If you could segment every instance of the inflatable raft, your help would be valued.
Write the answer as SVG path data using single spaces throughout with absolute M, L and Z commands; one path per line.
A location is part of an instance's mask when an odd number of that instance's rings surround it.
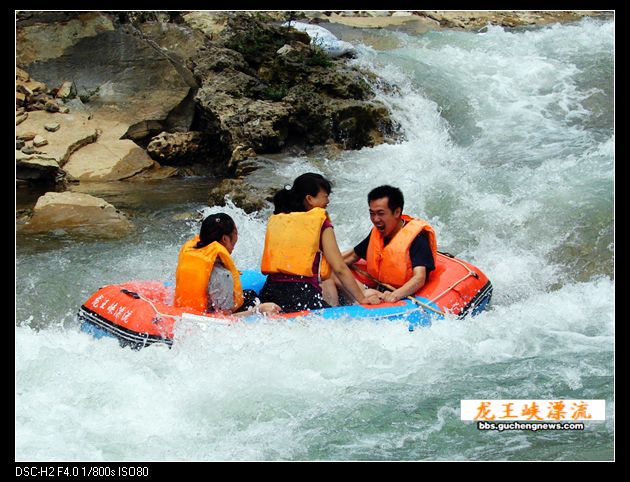
M 181 320 L 209 323 L 230 324 L 255 321 L 259 315 L 238 318 L 207 313 L 173 306 L 174 290 L 172 284 L 155 281 L 133 281 L 125 283 L 101 287 L 81 306 L 78 315 L 82 330 L 98 338 L 108 336 L 117 338 L 123 346 L 139 348 L 156 343 L 164 343 L 170 346 L 173 342 L 173 330 L 176 323 Z M 405 319 L 411 332 L 417 326 L 429 326 L 432 319 L 443 317 L 447 313 L 463 318 L 467 314 L 475 315 L 484 309 L 490 301 L 492 294 L 492 284 L 478 268 L 447 253 L 438 253 L 436 268 L 431 274 L 428 282 L 413 296 L 395 303 L 383 303 L 376 305 L 350 305 L 275 315 L 279 318 L 295 318 L 313 314 L 329 319 L 347 318 L 372 320 Z M 244 271 L 240 277 L 244 289 L 252 289 L 258 293 L 267 277 L 258 271 Z M 369 286 L 372 282 L 364 275 L 365 261 L 355 264 L 355 277 Z

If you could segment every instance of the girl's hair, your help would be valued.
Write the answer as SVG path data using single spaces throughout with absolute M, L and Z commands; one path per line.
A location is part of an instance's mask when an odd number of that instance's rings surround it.
M 314 173 L 306 173 L 299 176 L 295 179 L 291 188 L 287 186 L 276 193 L 273 199 L 275 209 L 274 214 L 295 212 L 296 211 L 305 211 L 304 201 L 307 195 L 316 196 L 322 190 L 329 194 L 332 190 L 330 182 L 320 174 Z
M 200 239 L 195 247 L 196 248 L 202 248 L 215 241 L 219 241 L 223 235 L 231 235 L 235 228 L 235 223 L 229 215 L 224 213 L 216 213 L 208 216 L 203 220 L 200 231 Z

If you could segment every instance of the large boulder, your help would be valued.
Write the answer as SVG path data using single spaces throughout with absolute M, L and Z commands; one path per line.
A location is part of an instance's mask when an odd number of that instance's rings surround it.
M 200 112 L 199 119 L 200 130 L 206 132 L 214 152 L 223 152 L 223 163 L 228 163 L 232 152 L 238 148 L 263 153 L 279 152 L 288 145 L 308 148 L 336 142 L 343 148 L 356 149 L 381 143 L 396 130 L 385 106 L 374 99 L 374 93 L 365 79 L 366 73 L 348 65 L 342 60 L 334 60 L 316 46 L 309 45 L 311 40 L 307 33 L 272 24 L 260 14 L 230 15 L 216 42 L 208 42 L 190 61 L 196 80 L 201 86 L 194 97 Z
M 203 154 L 204 149 L 203 136 L 201 132 L 192 131 L 183 133 L 169 133 L 163 132 L 153 138 L 147 146 L 147 153 L 154 159 L 160 162 L 168 164 L 183 164 L 191 162 Z
M 83 193 L 64 192 L 60 193 L 49 192 L 39 198 L 34 208 L 31 218 L 23 224 L 15 225 L 20 232 L 27 233 L 40 233 L 61 230 L 71 233 L 97 237 L 114 238 L 126 235 L 133 229 L 133 225 L 124 214 L 117 210 L 114 206 L 99 198 Z
M 119 140 L 109 140 L 105 139 L 87 146 L 74 154 L 64 167 L 65 172 L 79 181 L 113 181 L 127 179 L 154 166 L 154 162 L 142 148 L 132 141 L 127 139 Z
M 354 100 L 335 100 L 329 103 L 327 107 L 333 122 L 332 130 L 336 141 L 345 149 L 356 149 L 366 146 L 373 146 L 383 143 L 388 135 L 391 139 L 394 134 L 389 112 L 380 102 L 362 102 Z
M 113 119 L 131 126 L 126 136 L 136 141 L 147 135 L 175 128 L 187 131 L 193 119 L 193 104 L 190 96 L 192 75 L 181 75 L 187 70 L 153 43 L 135 34 L 136 30 L 131 25 L 125 25 L 113 30 L 109 30 L 81 38 L 75 43 L 66 47 L 58 56 L 39 59 L 27 58 L 33 62 L 18 64 L 33 76 L 49 85 L 57 86 L 67 81 L 73 81 L 81 100 L 88 104 L 96 119 Z M 51 35 L 47 42 L 53 43 L 57 40 Z M 152 129 L 146 130 L 146 122 L 151 122 Z M 137 123 L 143 127 L 134 128 Z
M 107 15 L 100 12 L 19 12 L 16 24 L 16 64 L 20 66 L 27 66 L 37 62 L 42 62 L 61 57 L 66 49 L 76 44 L 86 37 L 93 37 L 104 31 L 111 31 L 115 28 L 111 18 Z
M 248 148 L 252 148 L 257 152 L 277 152 L 283 147 L 288 134 L 288 123 L 290 107 L 287 103 L 252 99 L 245 97 L 233 97 L 225 93 L 202 87 L 197 94 L 197 101 L 208 117 L 214 119 L 222 141 L 228 142 L 229 154 L 239 145 Z

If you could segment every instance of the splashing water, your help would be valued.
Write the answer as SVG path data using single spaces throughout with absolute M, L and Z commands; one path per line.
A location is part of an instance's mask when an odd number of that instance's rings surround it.
M 614 239 L 613 234 L 614 135 L 613 131 L 614 21 L 585 21 L 515 32 L 489 26 L 486 33 L 443 31 L 417 36 L 383 31 L 400 47 L 382 52 L 359 44 L 357 62 L 399 87 L 398 93 L 380 90 L 377 97 L 389 106 L 405 137 L 401 142 L 346 152 L 339 158 L 285 157 L 269 175 L 278 189 L 305 171 L 320 172 L 334 182 L 329 210 L 341 249 L 355 246 L 370 230 L 366 198 L 369 189 L 388 182 L 403 189 L 407 214 L 425 218 L 436 227 L 439 247 L 479 266 L 494 283 L 492 307 L 475 318 L 460 321 L 450 317 L 409 334 L 404 321 L 381 323 L 311 317 L 298 321 L 266 321 L 229 327 L 177 326 L 174 348 L 155 346 L 137 352 L 120 348 L 115 340 L 95 340 L 78 330 L 75 311 L 101 285 L 136 279 L 173 280 L 178 248 L 200 228 L 197 221 L 176 216 L 184 211 L 228 212 L 239 226 L 239 241 L 233 254 L 240 269 L 256 269 L 260 261 L 268 209 L 250 216 L 230 203 L 224 207 L 204 207 L 206 188 L 203 180 L 167 181 L 156 189 L 182 191 L 171 199 L 142 192 L 138 199 L 108 190 L 102 197 L 131 213 L 137 231 L 123 240 L 74 239 L 62 233 L 16 238 L 16 460 L 612 460 L 613 452 Z M 460 399 L 606 399 L 606 422 L 587 422 L 585 432 L 482 432 L 458 418 Z

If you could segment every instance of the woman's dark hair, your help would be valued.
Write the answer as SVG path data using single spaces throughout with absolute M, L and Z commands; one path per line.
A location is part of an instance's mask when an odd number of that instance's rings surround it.
M 235 223 L 231 217 L 224 213 L 216 213 L 208 216 L 203 220 L 200 231 L 200 239 L 195 247 L 196 248 L 202 248 L 215 241 L 219 241 L 223 235 L 231 235 L 235 228 Z
M 286 187 L 278 191 L 273 198 L 274 206 L 274 214 L 295 212 L 298 211 L 305 211 L 304 201 L 307 195 L 316 196 L 322 190 L 328 194 L 332 191 L 331 183 L 321 175 L 316 173 L 306 173 L 299 176 L 295 179 L 291 188 Z

